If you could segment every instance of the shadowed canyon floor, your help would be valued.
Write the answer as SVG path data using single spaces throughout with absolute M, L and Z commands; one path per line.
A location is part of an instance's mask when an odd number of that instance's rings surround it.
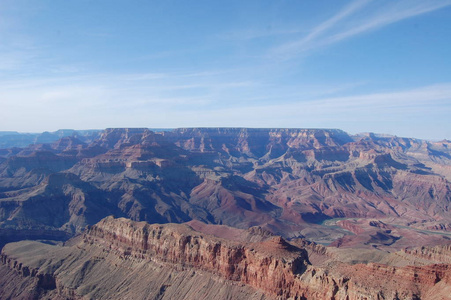
M 131 296 L 134 290 L 146 291 L 132 282 L 146 267 L 149 274 L 148 292 L 159 300 L 177 296 L 177 286 L 183 287 L 189 300 L 224 286 L 217 299 L 237 299 L 241 298 L 268 299 L 288 297 L 314 299 L 364 299 L 364 285 L 368 287 L 368 299 L 432 299 L 434 293 L 442 297 L 448 283 L 449 246 L 451 239 L 451 141 L 436 142 L 371 134 L 351 136 L 341 130 L 307 129 L 186 128 L 157 132 L 146 129 L 111 129 L 78 133 L 74 131 L 52 133 L 41 138 L 26 147 L 0 149 L 0 245 L 25 239 L 63 241 L 79 234 L 77 243 L 72 239 L 66 246 L 27 242 L 6 245 L 3 254 L 2 279 L 2 290 L 17 291 L 18 286 L 22 287 L 24 300 L 29 296 L 107 298 L 113 291 L 123 299 Z M 230 257 L 229 264 L 217 265 L 207 260 L 217 256 L 201 251 L 182 263 L 179 259 L 198 234 L 204 240 L 212 239 L 222 245 L 246 252 L 246 258 L 256 255 L 273 258 L 285 255 L 283 266 L 292 256 L 303 261 L 295 271 L 286 266 L 272 282 L 281 285 L 275 287 L 264 281 L 249 277 L 250 269 L 233 278 L 241 267 Z M 174 245 L 173 261 L 161 256 L 161 249 L 144 247 L 145 236 L 121 237 L 155 230 L 156 226 L 173 238 L 178 234 L 191 237 L 188 242 Z M 103 269 L 115 264 L 124 279 L 112 288 L 101 282 L 88 282 L 100 278 L 91 264 Z M 187 225 L 138 225 L 124 220 L 102 219 L 110 215 L 153 224 L 182 223 Z M 382 281 L 387 276 L 393 276 L 393 285 Z M 23 276 L 22 266 L 29 268 L 30 276 Z M 0 135 L 0 144 L 11 145 L 12 137 L 3 142 Z M 143 267 L 133 275 L 125 273 Z M 69 265 L 76 266 L 77 271 L 69 271 Z M 158 272 L 166 274 L 158 281 Z M 266 249 L 265 241 L 274 246 Z M 123 228 L 132 228 L 126 235 Z M 172 242 L 158 239 L 163 244 Z

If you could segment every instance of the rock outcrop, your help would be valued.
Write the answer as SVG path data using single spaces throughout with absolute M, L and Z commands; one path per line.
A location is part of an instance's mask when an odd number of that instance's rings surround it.
M 113 219 L 109 217 L 89 229 L 84 235 L 85 243 L 99 245 L 114 252 L 118 255 L 135 257 L 142 259 L 156 259 L 163 262 L 186 267 L 190 267 L 214 273 L 226 279 L 243 283 L 272 294 L 286 298 L 293 297 L 297 292 L 292 288 L 296 277 L 305 272 L 308 264 L 307 252 L 290 244 L 280 237 L 273 237 L 259 243 L 243 243 L 206 236 L 194 231 L 185 225 L 150 225 L 146 223 L 138 223 L 124 219 Z
M 222 224 L 242 229 L 257 226 L 287 238 L 304 237 L 317 242 L 330 243 L 340 238 L 340 245 L 390 246 L 396 249 L 417 245 L 414 239 L 396 239 L 395 235 L 346 223 L 358 237 L 350 240 L 349 233 L 338 227 L 324 226 L 324 222 L 332 218 L 376 219 L 389 225 L 405 226 L 412 229 L 412 235 L 419 230 L 447 231 L 451 215 L 451 148 L 448 141 L 434 142 L 371 134 L 352 136 L 337 129 L 260 129 L 238 128 L 184 128 L 161 132 L 155 132 L 145 128 L 112 128 L 85 136 L 74 132 L 48 144 L 36 143 L 23 149 L 2 150 L 0 165 L 0 228 L 61 230 L 73 234 L 81 232 L 86 225 L 92 225 L 108 215 L 153 223 L 179 223 L 195 220 L 213 224 Z M 441 243 L 446 239 L 437 235 L 426 242 Z M 389 241 L 380 235 L 390 234 Z M 63 183 L 54 178 L 66 178 Z
M 0 274 L 5 275 L 0 277 L 0 297 L 18 295 L 23 298 L 33 295 L 38 299 L 47 297 L 73 299 L 89 298 L 104 299 L 122 299 L 126 297 L 137 299 L 170 299 L 177 296 L 181 299 L 195 299 L 209 294 L 209 299 L 238 299 L 245 297 L 252 299 L 347 299 L 446 299 L 451 285 L 451 264 L 432 264 L 421 266 L 408 265 L 399 267 L 375 263 L 351 265 L 337 261 L 320 266 L 311 265 L 305 249 L 296 246 L 277 236 L 269 236 L 259 229 L 251 231 L 257 235 L 261 233 L 260 242 L 248 242 L 221 238 L 193 230 L 188 224 L 170 224 L 160 225 L 108 217 L 90 228 L 82 235 L 69 242 L 66 246 L 54 246 L 33 242 L 8 243 L 1 255 Z M 450 254 L 449 245 L 440 250 L 436 249 L 430 253 Z M 213 288 L 219 289 L 215 295 Z M 423 247 L 422 252 L 429 251 Z

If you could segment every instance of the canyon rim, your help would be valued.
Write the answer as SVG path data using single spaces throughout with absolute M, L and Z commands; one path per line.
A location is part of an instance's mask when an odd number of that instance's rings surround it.
M 184 128 L 162 131 L 136 128 L 116 128 L 99 131 L 54 133 L 53 140 L 41 143 L 37 135 L 36 142 L 24 147 L 15 147 L 11 134 L 2 142 L 11 146 L 0 151 L 0 236 L 3 245 L 0 288 L 3 299 L 112 299 L 173 299 L 177 298 L 252 299 L 445 299 L 449 296 L 451 253 L 451 219 L 449 209 L 451 197 L 451 143 L 445 140 L 436 142 L 374 134 L 350 135 L 341 130 L 331 129 Z

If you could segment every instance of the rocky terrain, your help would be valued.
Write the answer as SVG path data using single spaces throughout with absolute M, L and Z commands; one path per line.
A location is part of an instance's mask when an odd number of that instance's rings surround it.
M 20 298 L 87 299 L 98 298 L 169 299 L 180 298 L 181 292 L 188 299 L 201 298 L 238 299 L 442 299 L 449 291 L 449 246 L 451 242 L 451 141 L 436 142 L 371 134 L 349 135 L 341 130 L 317 129 L 186 128 L 161 131 L 133 128 L 129 129 L 109 129 L 81 134 L 74 131 L 60 131 L 61 137 L 42 142 L 35 140 L 27 146 L 0 149 L 0 248 L 4 246 L 0 280 L 1 298 Z M 23 240 L 42 240 L 46 243 L 26 241 L 8 244 Z
M 86 225 L 92 225 L 108 215 L 153 223 L 177 223 L 197 220 L 212 224 L 222 224 L 240 228 L 247 228 L 258 225 L 272 232 L 288 238 L 303 237 L 326 244 L 334 242 L 338 245 L 403 248 L 418 237 L 421 242 L 439 244 L 448 240 L 451 217 L 449 206 L 451 199 L 451 143 L 447 141 L 435 142 L 370 134 L 351 136 L 341 130 L 309 129 L 188 128 L 157 132 L 146 129 L 106 129 L 91 140 L 81 139 L 79 135 L 66 136 L 49 144 L 34 143 L 24 148 L 2 149 L 0 154 L 3 161 L 0 165 L 0 230 L 26 230 L 36 232 L 62 231 L 71 235 L 81 232 Z M 366 225 L 367 220 L 381 221 L 391 229 Z M 348 219 L 348 223 L 330 223 L 337 218 Z M 440 235 L 428 234 L 431 231 L 444 233 Z M 349 230 L 350 222 L 354 222 L 353 229 Z
M 0 298 L 5 299 L 160 299 L 408 299 L 449 299 L 451 283 L 450 247 L 421 248 L 387 254 L 379 259 L 387 263 L 367 263 L 351 264 L 340 260 L 340 250 L 333 251 L 305 241 L 288 242 L 279 236 L 273 236 L 261 228 L 242 230 L 215 225 L 187 224 L 170 224 L 160 225 L 108 217 L 90 228 L 82 235 L 67 242 L 65 246 L 26 241 L 9 244 L 2 251 L 0 269 Z M 199 226 L 208 231 L 217 231 L 217 236 L 194 230 L 191 225 Z M 309 256 L 314 256 L 323 258 L 322 262 L 309 262 Z M 421 257 L 421 263 L 413 265 L 408 262 L 415 257 Z M 221 235 L 232 235 L 235 239 L 224 239 Z

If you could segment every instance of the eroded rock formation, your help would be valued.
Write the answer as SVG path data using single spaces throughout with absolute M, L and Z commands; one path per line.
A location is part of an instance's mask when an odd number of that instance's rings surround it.
M 37 298 L 50 297 L 72 299 L 90 298 L 103 299 L 122 299 L 129 296 L 135 299 L 171 299 L 177 295 L 181 299 L 193 299 L 210 295 L 209 299 L 239 299 L 243 297 L 256 299 L 447 299 L 451 284 L 451 264 L 426 264 L 422 266 L 396 266 L 378 263 L 360 264 L 348 264 L 337 260 L 313 266 L 309 261 L 306 248 L 298 247 L 277 236 L 269 236 L 263 231 L 255 229 L 235 235 L 234 241 L 196 231 L 186 224 L 170 224 L 160 225 L 108 217 L 90 228 L 82 235 L 69 242 L 66 246 L 54 246 L 33 242 L 21 242 L 6 245 L 1 255 L 0 280 L 1 297 L 14 295 L 24 299 L 32 294 Z M 421 255 L 425 258 L 429 252 L 435 260 L 438 255 L 450 257 L 449 245 L 441 248 L 412 250 L 409 255 Z M 257 236 L 258 243 L 240 240 L 250 233 Z M 218 289 L 216 296 L 213 289 Z
M 431 142 L 421 140 L 371 134 L 351 136 L 341 130 L 329 129 L 260 129 L 238 128 L 185 128 L 161 132 L 156 132 L 143 128 L 114 128 L 95 133 L 90 139 L 79 135 L 66 136 L 49 144 L 36 143 L 22 149 L 0 150 L 0 228 L 27 230 L 58 230 L 73 234 L 80 233 L 86 225 L 92 225 L 108 215 L 153 223 L 179 223 L 197 220 L 212 224 L 222 224 L 239 228 L 258 226 L 286 238 L 303 237 L 326 244 L 336 241 L 341 247 L 356 245 L 391 247 L 397 250 L 411 245 L 418 239 L 397 237 L 408 236 L 406 227 L 411 228 L 410 236 L 416 236 L 419 231 L 448 231 L 451 217 L 451 146 L 449 141 Z M 324 222 L 332 218 L 371 219 L 392 226 L 397 226 L 399 233 L 394 234 L 348 222 L 341 226 L 352 230 L 357 237 L 342 236 L 350 234 L 337 227 L 324 226 Z M 420 242 L 438 244 L 445 241 L 443 236 L 429 236 L 429 240 L 419 238 Z

